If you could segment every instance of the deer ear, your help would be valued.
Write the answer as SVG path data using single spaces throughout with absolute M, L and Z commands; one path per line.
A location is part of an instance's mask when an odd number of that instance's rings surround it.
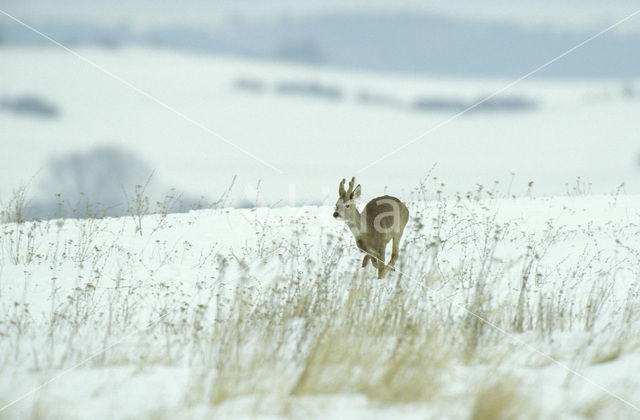
M 360 196 L 361 192 L 361 187 L 359 183 L 357 186 L 350 195 L 351 200 L 352 199 L 356 199 Z

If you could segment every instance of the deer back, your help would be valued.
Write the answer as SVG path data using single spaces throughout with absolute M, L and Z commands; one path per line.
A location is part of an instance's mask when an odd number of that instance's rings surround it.
M 362 218 L 366 229 L 362 232 L 368 243 L 372 245 L 375 243 L 385 243 L 396 234 L 402 232 L 408 220 L 409 214 L 408 210 L 404 204 L 398 199 L 392 196 L 385 195 L 373 199 L 367 203 L 362 213 Z

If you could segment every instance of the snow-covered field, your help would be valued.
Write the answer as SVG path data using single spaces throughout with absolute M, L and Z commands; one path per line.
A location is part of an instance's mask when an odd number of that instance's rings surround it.
M 639 418 L 640 401 L 640 197 L 628 195 L 580 195 L 551 198 L 501 198 L 487 189 L 458 198 L 439 196 L 430 181 L 410 194 L 411 218 L 404 235 L 397 271 L 378 281 L 372 268 L 360 269 L 361 257 L 346 227 L 331 219 L 332 207 L 264 208 L 249 210 L 220 209 L 119 218 L 48 221 L 0 224 L 0 418 L 353 418 Z
M 624 181 L 627 194 L 640 194 L 638 154 L 638 115 L 640 111 L 640 83 L 636 80 L 582 80 L 529 78 L 505 91 L 499 98 L 519 97 L 532 101 L 536 106 L 530 110 L 473 111 L 440 126 L 460 109 L 417 110 L 411 105 L 422 99 L 446 100 L 470 104 L 508 85 L 513 79 L 418 77 L 279 64 L 221 56 L 196 55 L 160 49 L 78 47 L 76 52 L 122 80 L 116 80 L 79 58 L 57 47 L 1 47 L 0 98 L 14 99 L 30 94 L 57 106 L 60 114 L 49 119 L 0 111 L 2 150 L 0 157 L 0 201 L 7 203 L 15 187 L 28 183 L 31 197 L 54 200 L 65 178 L 51 173 L 50 159 L 91 152 L 104 145 L 130 152 L 145 162 L 159 184 L 193 195 L 215 199 L 229 184 L 234 174 L 238 174 L 234 199 L 255 202 L 257 180 L 264 204 L 292 204 L 333 200 L 338 179 L 356 174 L 368 193 L 381 196 L 386 188 L 405 199 L 411 187 L 418 184 L 433 166 L 449 192 L 474 190 L 477 184 L 489 185 L 500 180 L 503 189 L 512 181 L 513 192 L 524 193 L 532 180 L 534 194 L 564 194 L 579 176 L 592 185 L 592 192 L 610 194 Z M 334 100 L 320 95 L 283 93 L 286 84 L 316 85 L 339 92 Z M 264 165 L 221 139 L 217 134 L 277 169 Z M 84 192 L 99 201 L 101 188 Z M 429 134 L 406 147 L 402 147 L 429 130 Z M 383 156 L 398 149 L 403 148 L 370 167 Z M 182 117 L 154 101 L 162 101 Z M 143 183 L 146 177 L 129 183 Z
M 453 418 L 639 418 L 640 412 L 640 191 L 637 139 L 640 86 L 637 80 L 561 80 L 528 78 L 495 99 L 522 98 L 531 108 L 479 110 L 449 120 L 465 104 L 470 104 L 508 85 L 511 79 L 416 77 L 316 68 L 138 47 L 76 49 L 90 63 L 59 48 L 2 46 L 0 81 L 0 418 Z M 339 179 L 357 174 L 365 200 L 387 192 L 406 201 L 411 212 L 396 271 L 380 281 L 371 267 L 360 269 L 361 257 L 347 228 L 331 218 Z M 54 217 L 72 204 L 62 191 L 80 193 L 97 208 L 90 218 L 24 221 L 22 211 L 44 199 L 53 200 Z M 99 194 L 115 188 L 116 194 L 148 179 L 117 178 L 147 168 L 158 188 L 138 186 L 126 197 L 126 218 L 100 218 Z M 101 166 L 85 158 L 102 146 L 125 151 L 146 164 L 131 170 L 135 159 Z M 170 214 L 180 192 L 213 200 L 224 196 L 212 209 Z M 223 208 L 238 203 L 259 204 L 252 209 Z M 92 176 L 95 182 L 91 191 L 80 188 Z M 176 187 L 173 196 L 162 198 L 168 187 Z

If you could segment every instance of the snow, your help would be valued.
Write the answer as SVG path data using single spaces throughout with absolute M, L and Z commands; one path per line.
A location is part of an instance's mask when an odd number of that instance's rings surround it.
M 161 49 L 81 47 L 77 52 L 187 117 L 181 116 L 64 51 L 44 47 L 22 48 L 2 45 L 1 96 L 33 95 L 59 107 L 59 117 L 41 118 L 0 111 L 0 210 L 6 211 L 13 189 L 27 182 L 29 199 L 49 198 L 50 159 L 107 145 L 130 151 L 149 164 L 159 185 L 215 199 L 228 187 L 234 173 L 239 176 L 229 204 L 258 203 L 251 210 L 221 207 L 173 215 L 151 205 L 156 215 L 132 209 L 127 217 L 47 220 L 0 224 L 0 417 L 5 418 L 387 418 L 637 418 L 640 401 L 640 282 L 640 184 L 638 180 L 638 98 L 623 95 L 623 80 L 526 79 L 507 92 L 537 102 L 535 110 L 469 113 L 403 147 L 452 115 L 448 112 L 416 112 L 410 104 L 421 97 L 450 98 L 469 102 L 502 88 L 512 80 L 478 78 L 408 77 L 278 64 L 220 56 L 202 56 Z M 360 268 L 362 258 L 347 227 L 332 218 L 339 179 L 356 174 L 365 199 L 388 193 L 406 201 L 412 216 L 404 234 L 396 272 L 378 280 L 372 267 Z M 342 99 L 278 94 L 278 84 L 313 83 L 340 89 Z M 221 140 L 219 134 L 284 172 L 274 171 Z M 393 100 L 367 105 L 356 99 L 365 91 Z M 237 89 L 239 79 L 257 81 L 262 91 Z M 361 170 L 385 154 L 400 148 L 379 164 Z
M 640 195 L 585 195 L 541 198 L 451 198 L 408 202 L 412 217 L 404 235 L 397 272 L 380 281 L 371 268 L 360 269 L 360 256 L 346 227 L 332 219 L 332 206 L 203 210 L 182 214 L 79 220 L 55 220 L 0 225 L 0 407 L 3 418 L 81 418 L 200 417 L 275 418 L 302 416 L 312 418 L 468 418 L 495 394 L 520 417 L 561 418 L 637 418 L 640 393 L 638 339 L 638 263 Z M 530 269 L 521 304 L 522 276 Z M 468 310 L 488 321 L 474 324 Z M 522 315 L 521 329 L 512 321 Z M 385 322 L 383 314 L 400 318 Z

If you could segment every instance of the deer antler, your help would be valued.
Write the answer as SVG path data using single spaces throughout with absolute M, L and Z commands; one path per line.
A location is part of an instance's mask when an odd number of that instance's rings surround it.
M 348 190 L 347 189 L 346 195 L 348 196 L 353 192 L 353 188 L 355 183 L 355 177 L 352 177 L 352 178 L 349 183 Z
M 339 195 L 340 197 L 344 197 L 346 194 L 344 187 L 345 179 L 342 179 L 339 186 Z

